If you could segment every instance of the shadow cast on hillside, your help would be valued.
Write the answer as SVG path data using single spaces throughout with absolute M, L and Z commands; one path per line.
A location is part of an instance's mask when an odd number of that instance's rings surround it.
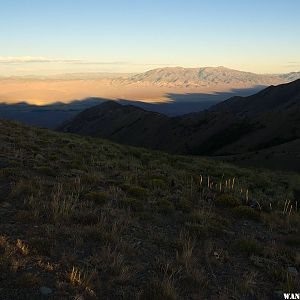
M 137 101 L 136 100 L 118 99 L 121 104 L 125 104 L 134 105 L 142 108 L 147 110 L 154 111 L 165 114 L 169 116 L 176 116 L 190 113 L 197 112 L 207 109 L 212 106 L 218 103 L 228 99 L 234 96 L 248 96 L 256 93 L 264 88 L 264 86 L 257 86 L 253 88 L 241 89 L 233 89 L 227 92 L 201 93 L 189 93 L 181 94 L 169 93 L 164 96 L 170 100 L 167 102 L 163 102 L 149 103 Z
M 91 97 L 85 99 L 72 101 L 68 103 L 57 102 L 47 105 L 40 106 L 31 104 L 24 102 L 13 104 L 0 103 L 0 118 L 3 118 L 15 120 L 31 125 L 36 125 L 41 127 L 54 128 L 58 126 L 65 121 L 70 119 L 80 112 L 88 108 L 114 99 L 95 97 Z M 176 116 L 201 111 L 207 109 L 213 105 L 234 96 L 247 96 L 256 93 L 265 87 L 261 86 L 256 86 L 258 87 L 243 89 L 233 89 L 229 92 L 201 93 L 190 93 L 180 94 L 170 93 L 165 95 L 165 97 L 170 100 L 166 102 L 160 102 L 150 103 L 128 99 L 115 99 L 118 103 L 126 105 L 134 105 L 146 110 L 158 112 L 170 116 Z

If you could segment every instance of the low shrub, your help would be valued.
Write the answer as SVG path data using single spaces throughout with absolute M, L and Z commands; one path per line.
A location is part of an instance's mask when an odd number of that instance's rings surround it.
M 233 195 L 229 194 L 221 194 L 216 196 L 216 200 L 215 201 L 217 205 L 225 207 L 234 207 L 240 205 L 240 201 Z
M 193 205 L 191 201 L 186 199 L 181 199 L 175 203 L 175 206 L 177 210 L 180 210 L 184 212 L 188 212 L 192 210 Z
M 20 180 L 13 186 L 11 192 L 12 196 L 17 198 L 18 197 L 23 196 L 23 197 L 32 195 L 33 194 L 37 193 L 37 188 L 34 182 L 35 181 Z
M 166 182 L 162 179 L 158 178 L 154 178 L 149 181 L 151 182 L 149 182 L 151 187 L 153 188 L 162 189 L 166 189 L 167 187 L 167 186 Z
M 138 186 L 127 185 L 123 185 L 123 187 L 122 187 L 130 196 L 135 197 L 140 199 L 144 199 L 148 194 L 148 190 L 145 188 Z
M 284 238 L 284 243 L 289 246 L 294 247 L 300 247 L 300 237 L 293 235 L 295 236 L 288 236 Z
M 154 300 L 152 299 L 161 300 L 174 300 L 178 299 L 176 289 L 173 282 L 169 279 L 162 280 L 156 279 L 154 279 L 150 281 L 150 282 L 143 292 L 140 298 L 142 300 Z
M 123 198 L 125 199 L 121 199 L 120 202 L 119 201 L 121 207 L 125 208 L 129 208 L 134 211 L 142 211 L 144 207 L 143 202 L 141 200 L 133 198 Z
M 248 239 L 244 238 L 246 239 L 241 239 L 236 241 L 236 243 L 234 243 L 234 247 L 237 251 L 245 254 L 249 256 L 253 255 L 257 255 L 257 256 L 261 255 L 263 251 L 263 247 L 254 239 L 250 238 Z
M 32 287 L 36 286 L 40 284 L 41 280 L 38 276 L 32 273 L 24 273 L 26 274 L 22 274 L 20 278 L 18 280 L 18 285 L 21 287 Z
M 174 207 L 173 203 L 167 199 L 163 199 L 165 198 L 161 199 L 157 202 L 157 209 L 158 211 L 166 214 L 171 213 L 173 212 L 175 208 Z
M 40 166 L 42 167 L 38 167 L 37 170 L 40 174 L 48 176 L 52 176 L 52 177 L 56 176 L 56 172 L 54 170 L 47 166 Z
M 239 218 L 244 218 L 254 220 L 259 220 L 260 218 L 260 213 L 254 209 L 250 207 L 246 206 L 237 206 L 239 207 L 234 207 L 233 210 L 234 215 Z
M 97 204 L 100 205 L 104 204 L 109 198 L 109 196 L 108 192 L 104 191 L 94 191 L 87 193 L 85 196 L 86 199 L 92 201 Z

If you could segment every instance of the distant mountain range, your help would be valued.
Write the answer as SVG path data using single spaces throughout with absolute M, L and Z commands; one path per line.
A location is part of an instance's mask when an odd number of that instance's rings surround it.
M 130 105 L 124 106 L 115 102 L 107 102 L 91 108 L 87 109 L 59 128 L 60 131 L 105 138 L 121 143 L 157 149 L 175 153 L 200 155 L 226 156 L 233 160 L 247 152 L 249 157 L 245 160 L 251 160 L 253 156 L 267 149 L 272 149 L 265 155 L 273 157 L 280 147 L 280 157 L 274 156 L 277 161 L 281 160 L 283 167 L 290 169 L 300 168 L 300 79 L 291 83 L 275 86 L 271 86 L 254 95 L 246 97 L 233 97 L 210 108 L 209 110 L 177 117 L 168 117 L 162 114 L 152 112 Z M 263 161 L 261 156 L 257 161 Z
M 278 75 L 278 77 L 289 82 L 294 81 L 300 78 L 300 72 L 291 72 L 289 73 Z
M 267 86 L 273 84 L 277 84 L 289 82 L 300 78 L 300 72 L 296 72 L 276 75 L 268 74 L 258 74 L 230 69 L 225 67 L 220 66 L 220 67 L 187 68 L 179 67 L 168 67 L 151 70 L 147 72 L 131 76 L 123 80 L 124 83 L 146 84 L 147 83 L 161 86 L 200 87 L 224 85 L 237 86 L 251 86 L 262 85 Z
M 168 67 L 148 71 L 140 74 L 82 73 L 67 74 L 42 78 L 0 78 L 0 117 L 20 121 L 32 125 L 37 125 L 42 127 L 55 128 L 65 121 L 70 119 L 82 111 L 88 108 L 112 99 L 122 104 L 131 104 L 149 111 L 157 112 L 171 116 L 178 116 L 207 109 L 212 106 L 233 96 L 249 96 L 272 84 L 285 83 L 300 78 L 300 72 L 272 75 L 263 75 L 229 69 L 224 67 L 187 68 L 177 67 Z M 28 102 L 25 100 L 19 103 L 9 101 L 13 98 L 27 99 L 33 100 Z M 52 103 L 50 98 L 57 98 L 63 101 Z M 63 102 L 66 98 L 83 100 L 75 100 Z M 46 100 L 42 97 L 51 97 Z M 100 97 L 96 96 L 101 94 L 105 95 Z
M 243 85 L 251 86 L 260 85 L 267 86 L 273 84 L 285 83 L 299 79 L 300 79 L 300 72 L 293 72 L 281 74 L 259 74 L 231 69 L 221 66 L 217 67 L 199 67 L 195 68 L 173 67 L 166 67 L 154 69 L 141 73 L 110 73 L 100 72 L 59 74 L 55 75 L 43 76 L 31 75 L 33 76 L 14 76 L 6 77 L 0 76 L 0 79 L 11 79 L 22 80 L 31 79 L 36 80 L 40 79 L 45 80 L 85 80 L 104 79 L 108 80 L 113 84 L 151 84 L 160 86 L 181 87 L 203 87 L 221 85 Z

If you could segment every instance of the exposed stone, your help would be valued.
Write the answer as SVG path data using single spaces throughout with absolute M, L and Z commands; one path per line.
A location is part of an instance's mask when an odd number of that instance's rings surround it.
M 46 296 L 51 294 L 52 293 L 52 289 L 48 288 L 50 287 L 43 286 L 41 287 L 40 288 L 40 292 L 41 294 Z
M 253 265 L 259 268 L 268 269 L 271 267 L 276 267 L 276 262 L 272 261 L 272 260 L 257 256 L 252 255 L 250 258 L 251 262 L 252 260 Z
M 6 161 L 0 160 L 0 169 L 9 167 L 9 163 Z
M 287 271 L 290 275 L 294 276 L 298 276 L 298 272 L 296 268 L 294 267 L 288 267 Z
M 0 204 L 1 207 L 3 208 L 7 208 L 11 207 L 11 204 L 7 202 L 4 202 Z
M 76 169 L 71 169 L 70 172 L 71 174 L 77 176 L 75 175 L 80 176 L 85 174 L 85 172 L 84 171 Z
M 235 235 L 235 232 L 233 231 L 223 230 L 224 233 L 228 235 L 233 236 Z

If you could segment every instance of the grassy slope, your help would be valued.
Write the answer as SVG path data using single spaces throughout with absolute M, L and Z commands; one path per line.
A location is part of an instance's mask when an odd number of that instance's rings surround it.
M 299 197 L 299 176 L 294 174 L 272 173 L 239 168 L 225 164 L 200 158 L 170 155 L 159 152 L 118 145 L 102 140 L 57 133 L 0 120 L 0 299 L 41 299 L 39 288 L 44 285 L 52 289 L 49 299 L 203 299 L 266 299 L 272 296 L 275 289 L 295 290 L 300 280 L 286 272 L 289 266 L 300 267 L 299 240 L 300 219 L 299 212 L 295 211 L 295 197 Z M 288 207 L 287 213 L 283 213 L 284 206 Z

